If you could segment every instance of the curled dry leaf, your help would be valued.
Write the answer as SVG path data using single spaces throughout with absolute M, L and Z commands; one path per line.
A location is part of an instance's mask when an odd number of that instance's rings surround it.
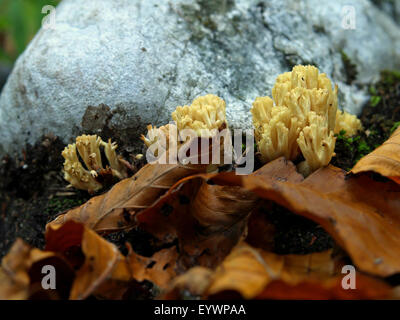
M 210 174 L 187 177 L 178 182 L 153 206 L 141 212 L 136 218 L 139 226 L 152 234 L 165 244 L 173 243 L 178 245 L 161 251 L 149 258 L 141 257 L 131 251 L 128 257 L 136 281 L 148 280 L 153 282 L 162 288 L 175 276 L 184 272 L 192 266 L 200 265 L 213 268 L 220 263 L 241 238 L 246 235 L 247 218 L 258 205 L 257 197 L 252 193 L 238 186 L 228 185 L 214 185 L 210 179 L 216 175 Z M 280 173 L 281 166 L 276 162 L 257 171 L 254 175 L 267 174 L 278 176 L 282 179 L 297 181 L 302 181 L 303 177 L 297 173 L 294 166 L 290 169 Z
M 165 289 L 167 285 L 176 275 L 175 268 L 178 255 L 176 247 L 173 247 L 161 250 L 157 252 L 151 257 L 144 257 L 135 253 L 128 244 L 129 252 L 127 257 L 129 266 L 133 276 L 136 281 L 140 282 L 147 280 L 152 282 L 162 289 Z
M 178 254 L 175 273 L 180 274 L 188 268 L 198 265 L 213 267 L 219 263 L 230 251 L 244 235 L 247 223 L 247 218 L 257 204 L 258 198 L 252 193 L 238 186 L 224 186 L 207 184 L 208 177 L 214 175 L 198 175 L 185 178 L 180 181 L 173 187 L 153 206 L 138 214 L 136 218 L 139 227 L 152 234 L 164 243 L 171 243 L 177 240 Z
M 99 233 L 104 232 L 111 232 L 131 228 L 134 224 L 133 216 L 139 212 L 149 207 L 175 183 L 179 180 L 187 176 L 206 171 L 206 165 L 158 164 L 149 164 L 140 169 L 133 177 L 123 180 L 115 185 L 111 190 L 106 193 L 91 199 L 81 206 L 73 209 L 59 216 L 53 221 L 48 224 L 47 228 L 52 226 L 61 225 L 70 220 L 80 222 Z
M 376 172 L 382 175 L 391 179 L 400 184 L 400 126 L 385 143 L 369 154 L 360 159 L 351 171 L 351 172 L 356 174 L 361 172 L 372 171 Z
M 382 282 L 360 274 L 356 274 L 357 284 L 356 290 L 344 290 L 341 285 L 343 277 L 341 273 L 342 261 L 337 257 L 333 257 L 331 250 L 323 252 L 304 255 L 278 255 L 251 247 L 245 243 L 241 243 L 229 254 L 218 268 L 213 273 L 210 269 L 197 267 L 190 270 L 185 274 L 174 280 L 164 298 L 179 298 L 184 289 L 194 295 L 199 295 L 205 298 L 215 298 L 222 299 L 232 297 L 236 293 L 246 299 L 277 298 L 290 299 L 333 299 L 384 298 L 390 295 L 390 287 Z M 191 279 L 202 279 L 196 282 L 197 288 L 191 284 Z
M 267 174 L 254 175 L 238 177 L 233 174 L 217 175 L 212 179 L 217 183 L 225 183 L 241 185 L 247 189 L 253 191 L 261 197 L 275 202 L 287 208 L 293 212 L 306 217 L 318 223 L 328 231 L 350 256 L 355 264 L 363 271 L 380 276 L 388 276 L 400 272 L 400 198 L 400 186 L 392 182 L 378 182 L 365 175 L 357 176 L 347 176 L 344 171 L 333 166 L 328 166 L 317 171 L 303 181 L 294 182 Z M 277 158 L 275 166 L 280 165 L 283 173 L 288 170 L 292 170 L 293 164 Z
M 64 255 L 77 270 L 76 275 L 71 290 L 69 298 L 73 300 L 78 299 L 84 299 L 92 295 L 103 298 L 114 299 L 118 299 L 122 297 L 128 287 L 132 277 L 126 258 L 121 254 L 116 246 L 108 242 L 92 230 L 81 224 L 73 221 L 69 221 L 60 226 L 50 226 L 46 232 L 46 250 L 56 252 Z
M 2 260 L 0 271 L 0 300 L 6 299 L 9 300 L 20 300 L 38 297 L 49 299 L 55 299 L 66 298 L 73 278 L 73 271 L 70 265 L 60 256 L 55 253 L 43 251 L 33 248 L 20 239 L 17 239 L 6 256 Z M 41 283 L 43 278 L 42 269 L 46 265 L 52 265 L 57 269 L 56 286 L 56 290 L 43 290 Z

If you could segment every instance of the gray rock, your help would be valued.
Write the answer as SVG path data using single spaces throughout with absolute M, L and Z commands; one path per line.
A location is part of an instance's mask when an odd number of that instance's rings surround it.
M 371 0 L 374 5 L 375 5 L 393 18 L 396 23 L 400 25 L 400 0 Z
M 140 0 L 63 0 L 57 9 L 55 30 L 40 30 L 16 64 L 0 98 L 0 153 L 19 151 L 26 142 L 33 143 L 43 134 L 50 132 L 60 136 L 68 143 L 83 130 L 100 131 L 105 127 L 127 145 L 135 146 L 146 125 L 150 123 L 158 125 L 169 122 L 171 111 L 178 105 L 189 104 L 198 94 L 215 93 L 227 101 L 227 116 L 232 127 L 251 128 L 250 106 L 256 96 L 269 95 L 277 74 L 288 71 L 296 64 L 314 64 L 340 85 L 340 107 L 359 114 L 363 101 L 367 98 L 365 84 L 376 79 L 381 69 L 398 67 L 395 62 L 400 60 L 400 29 L 389 16 L 367 0 L 341 0 L 337 1 L 259 0 L 178 0 L 174 1 Z M 356 15 L 356 30 L 347 30 L 342 27 L 342 10 L 345 5 L 353 5 Z M 342 51 L 357 65 L 358 74 L 352 86 L 345 83 L 347 78 L 342 57 Z

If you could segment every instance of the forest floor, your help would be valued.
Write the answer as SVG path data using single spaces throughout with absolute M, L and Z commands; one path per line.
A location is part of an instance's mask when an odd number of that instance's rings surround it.
M 33 146 L 27 146 L 18 159 L 13 159 L 6 157 L 0 162 L 0 211 L 0 259 L 6 254 L 16 238 L 20 237 L 33 246 L 43 248 L 45 242 L 44 237 L 45 225 L 62 212 L 86 202 L 91 196 L 85 192 L 66 188 L 67 182 L 63 179 L 62 168 L 63 160 L 61 153 L 65 146 L 58 137 L 49 135 Z M 360 118 L 364 128 L 359 134 L 353 137 L 346 137 L 343 131 L 338 135 L 335 149 L 336 157 L 332 159 L 332 164 L 346 170 L 350 169 L 360 158 L 373 150 L 385 141 L 400 123 L 400 74 L 395 72 L 382 72 L 381 80 L 376 84 L 370 87 L 371 99 L 364 108 Z M 335 246 L 334 240 L 318 224 L 292 213 L 286 209 L 277 205 L 272 205 L 265 213 L 275 227 L 274 252 L 281 254 L 295 253 L 302 254 L 322 251 Z M 111 241 L 118 245 L 122 252 L 126 253 L 125 242 L 130 242 L 134 250 L 141 255 L 149 256 L 159 249 L 155 247 L 152 236 L 138 229 L 127 232 L 119 232 L 106 237 Z M 133 159 L 124 151 L 127 160 Z M 136 164 L 137 170 L 144 164 Z

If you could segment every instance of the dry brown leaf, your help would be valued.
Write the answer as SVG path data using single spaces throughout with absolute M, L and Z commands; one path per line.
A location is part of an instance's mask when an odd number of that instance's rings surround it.
M 213 267 L 219 263 L 224 258 L 243 236 L 246 228 L 247 218 L 257 204 L 258 198 L 251 192 L 237 186 L 221 186 L 208 184 L 207 180 L 210 175 L 200 175 L 189 177 L 181 180 L 163 197 L 153 206 L 137 215 L 136 219 L 139 227 L 150 233 L 164 243 L 171 243 L 177 239 L 178 253 L 176 273 L 180 274 L 188 268 L 198 265 Z
M 92 198 L 87 202 L 81 206 L 73 209 L 59 216 L 45 227 L 61 225 L 70 220 L 80 222 L 99 233 L 104 232 L 111 232 L 131 228 L 134 224 L 134 215 L 150 206 L 174 184 L 184 177 L 206 171 L 206 165 L 159 164 L 147 164 L 132 177 L 121 181 L 115 185 L 111 190 L 104 194 Z
M 272 202 L 264 201 L 259 209 L 254 211 L 249 218 L 248 225 L 248 230 L 246 240 L 251 246 L 269 251 L 273 251 L 274 246 L 275 225 L 269 220 L 267 218 L 263 211 L 268 210 L 268 208 L 272 206 Z M 298 173 L 296 167 L 291 162 L 287 162 L 284 158 L 271 162 L 268 166 L 264 166 L 252 174 L 255 176 L 268 176 L 279 181 L 289 181 L 295 183 L 302 182 L 304 179 L 302 175 Z M 285 170 L 282 170 L 282 165 L 285 166 Z
M 302 255 L 278 255 L 251 247 L 245 243 L 241 243 L 229 254 L 220 266 L 213 272 L 205 268 L 192 268 L 188 273 L 177 278 L 172 282 L 171 287 L 164 298 L 179 298 L 178 292 L 182 293 L 182 290 L 193 290 L 189 292 L 206 298 L 216 298 L 221 299 L 233 297 L 235 292 L 245 299 L 277 298 L 290 299 L 333 299 L 384 298 L 389 296 L 391 288 L 387 285 L 375 279 L 360 274 L 356 274 L 356 290 L 346 290 L 342 288 L 341 283 L 344 275 L 340 274 L 342 263 L 340 259 L 332 257 L 332 251 Z M 196 282 L 197 288 L 190 284 L 191 280 L 196 278 L 203 280 Z
M 176 267 L 176 261 L 178 257 L 178 253 L 175 246 L 173 247 L 161 250 L 156 253 L 151 257 L 144 257 L 135 253 L 129 245 L 129 253 L 127 257 L 130 268 L 133 276 L 136 281 L 141 282 L 145 280 L 151 281 L 162 289 L 165 289 L 167 285 L 176 275 L 175 269 Z
M 182 298 L 182 296 L 189 295 L 197 298 L 202 296 L 207 289 L 210 283 L 213 276 L 213 272 L 211 269 L 203 267 L 193 267 L 183 274 L 173 279 L 169 284 L 168 288 L 160 298 L 167 300 L 177 300 Z
M 8 254 L 3 258 L 0 271 L 0 299 L 15 300 L 27 299 L 29 296 L 29 287 L 30 283 L 29 270 L 34 261 L 40 260 L 42 253 L 38 250 L 32 253 L 32 248 L 21 239 L 17 239 L 11 248 Z
M 263 211 L 259 209 L 253 212 L 249 218 L 248 223 L 248 230 L 246 240 L 251 246 L 269 251 L 273 251 L 275 244 L 275 238 L 276 228 L 274 224 L 267 218 Z
M 135 269 L 134 276 L 138 281 L 149 280 L 164 288 L 168 281 L 173 275 L 180 274 L 191 267 L 199 265 L 213 268 L 225 257 L 241 238 L 245 236 L 247 218 L 257 206 L 258 201 L 254 194 L 243 189 L 238 186 L 222 185 L 216 185 L 206 182 L 216 174 L 210 174 L 187 177 L 176 183 L 160 201 L 150 208 L 141 212 L 136 218 L 139 226 L 159 239 L 163 243 L 172 243 L 177 239 L 178 254 L 173 248 L 157 253 L 152 258 L 144 258 L 132 253 L 131 264 Z M 255 175 L 268 174 L 275 176 L 279 174 L 281 179 L 297 181 L 303 180 L 302 176 L 297 173 L 294 166 L 283 173 L 279 173 L 281 166 L 275 163 L 256 172 Z M 164 272 L 162 268 L 167 264 L 168 268 Z
M 29 286 L 14 279 L 14 277 L 10 276 L 0 267 L 0 300 L 26 300 L 29 296 Z
M 69 289 L 73 276 L 72 268 L 68 265 L 66 261 L 56 254 L 52 252 L 48 252 L 33 248 L 20 239 L 17 239 L 6 256 L 2 260 L 0 271 L 0 300 L 18 300 L 27 299 L 35 297 L 40 297 L 50 299 L 57 299 L 64 298 Z M 44 290 L 41 285 L 41 281 L 44 275 L 41 272 L 43 265 L 52 265 L 57 269 L 56 290 Z
M 400 126 L 391 136 L 390 138 L 379 147 L 369 154 L 360 159 L 351 171 L 351 172 L 356 174 L 361 172 L 372 171 L 376 172 L 382 175 L 391 179 L 400 184 Z
M 47 229 L 46 236 L 46 250 L 60 253 L 66 256 L 75 267 L 79 267 L 76 273 L 76 276 L 72 286 L 69 298 L 73 300 L 86 298 L 93 294 L 98 297 L 110 299 L 118 299 L 122 297 L 128 287 L 132 277 L 126 258 L 120 253 L 117 247 L 104 239 L 95 232 L 82 224 L 73 221 L 69 221 L 62 225 L 51 226 Z M 81 262 L 79 258 L 83 258 Z
M 391 181 L 385 182 L 378 182 L 365 175 L 357 176 L 347 176 L 344 171 L 333 166 L 328 166 L 317 171 L 301 182 L 294 182 L 267 174 L 244 176 L 239 177 L 231 173 L 212 177 L 215 182 L 221 184 L 225 183 L 241 185 L 248 189 L 253 191 L 261 197 L 275 202 L 294 212 L 317 222 L 328 231 L 350 256 L 355 264 L 363 271 L 380 276 L 388 276 L 400 272 L 400 186 Z M 280 159 L 266 165 L 267 166 L 280 164 L 282 175 L 287 170 L 291 170 L 293 164 Z
M 245 244 L 242 244 L 235 248 L 232 252 L 216 270 L 212 282 L 207 290 L 207 296 L 215 295 L 221 292 L 231 290 L 239 292 L 243 298 L 248 299 L 255 298 L 273 281 L 281 279 L 283 281 L 290 284 L 295 284 L 310 278 L 318 279 L 319 281 L 334 276 L 338 270 L 336 263 L 331 257 L 331 251 L 306 255 L 278 255 L 253 248 Z
M 295 284 L 289 284 L 281 280 L 274 281 L 267 286 L 257 297 L 257 299 L 282 299 L 286 300 L 290 299 L 303 300 L 311 299 L 316 300 L 326 300 L 331 299 L 352 300 L 359 299 L 363 300 L 368 299 L 391 299 L 393 295 L 391 288 L 385 283 L 377 279 L 356 272 L 356 289 L 343 290 L 342 284 L 343 276 L 338 276 L 323 281 L 319 280 L 308 280 Z

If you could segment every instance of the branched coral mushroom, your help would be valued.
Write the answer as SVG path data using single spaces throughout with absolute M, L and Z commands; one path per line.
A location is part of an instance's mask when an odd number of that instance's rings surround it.
M 226 119 L 226 110 L 225 101 L 217 96 L 210 94 L 198 97 L 192 102 L 191 106 L 178 106 L 172 114 L 172 117 L 176 124 L 171 123 L 158 128 L 151 125 L 147 126 L 148 132 L 146 136 L 142 135 L 141 138 L 147 147 L 158 143 L 158 150 L 168 150 L 170 146 L 176 146 L 178 149 L 182 144 L 182 142 L 179 138 L 179 133 L 187 129 L 192 130 L 195 134 L 195 136 L 203 138 L 212 138 L 214 134 L 228 127 Z
M 328 165 L 334 153 L 336 139 L 332 130 L 329 131 L 324 118 L 311 111 L 308 116 L 308 125 L 301 131 L 297 142 L 306 161 L 301 162 L 298 167 L 301 173 L 306 176 L 321 167 Z
M 347 113 L 348 112 L 338 110 L 336 117 L 335 135 L 336 134 L 337 134 L 344 130 L 346 135 L 351 136 L 355 135 L 358 131 L 362 129 L 362 125 L 360 120 L 354 115 Z
M 86 190 L 90 193 L 100 190 L 106 180 L 114 177 L 120 179 L 127 178 L 127 169 L 121 162 L 115 151 L 118 146 L 110 140 L 106 143 L 99 137 L 95 135 L 83 135 L 76 138 L 76 143 L 67 146 L 62 153 L 64 160 L 64 178 L 74 187 L 82 190 Z M 104 153 L 108 163 L 104 169 L 100 147 L 104 147 Z M 85 168 L 80 160 L 81 158 L 85 166 Z
M 338 103 L 337 93 L 338 89 L 337 86 L 333 89 L 330 81 L 325 74 L 320 74 L 317 68 L 313 66 L 295 66 L 291 72 L 284 73 L 277 78 L 275 85 L 272 91 L 273 98 L 277 106 L 285 106 L 289 108 L 293 116 L 304 122 L 307 118 L 308 112 L 313 111 L 328 120 L 328 130 L 333 130 L 335 126 L 335 122 Z
M 190 129 L 196 131 L 197 135 L 204 138 L 212 136 L 212 130 L 214 129 L 221 130 L 227 128 L 226 113 L 226 108 L 225 101 L 217 96 L 210 94 L 198 97 L 193 101 L 191 106 L 178 106 L 172 114 L 172 118 L 176 123 L 179 131 L 186 129 Z
M 279 107 L 273 107 L 273 101 L 268 97 L 263 97 L 261 98 L 257 98 L 253 105 L 252 111 L 253 115 L 253 121 L 255 129 L 255 134 L 261 156 L 262 162 L 269 162 L 281 156 L 284 156 L 288 159 L 295 159 L 298 155 L 298 149 L 296 141 L 301 127 L 298 118 L 292 116 L 289 108 L 281 106 Z
M 301 151 L 306 161 L 299 165 L 299 169 L 306 175 L 329 163 L 334 154 L 336 122 L 337 116 L 344 121 L 348 126 L 357 127 L 357 118 L 346 113 L 344 117 L 338 110 L 337 85 L 333 89 L 330 81 L 325 74 L 320 74 L 317 68 L 312 66 L 295 66 L 291 72 L 284 73 L 278 77 L 272 90 L 273 100 L 268 97 L 257 98 L 253 104 L 251 111 L 253 116 L 253 124 L 255 128 L 255 136 L 261 158 L 265 162 L 271 161 L 281 156 L 294 161 Z
M 177 129 L 176 125 L 171 123 L 157 128 L 156 126 L 148 125 L 147 128 L 148 131 L 147 136 L 141 135 L 141 139 L 147 147 L 157 144 L 156 152 L 155 156 L 158 156 L 159 151 L 163 152 L 167 150 L 172 146 L 179 147 L 180 143 L 177 136 Z
M 224 150 L 225 143 L 230 144 L 230 137 L 224 129 L 228 128 L 226 117 L 226 108 L 225 101 L 215 95 L 209 94 L 195 99 L 190 106 L 178 106 L 172 114 L 172 118 L 176 122 L 156 128 L 151 125 L 147 127 L 148 131 L 147 135 L 141 137 L 150 152 L 150 157 L 162 155 L 164 151 L 169 151 L 169 160 L 174 160 L 175 155 L 182 164 L 186 164 L 190 162 L 197 163 L 200 158 L 203 162 L 206 156 L 213 164 L 218 164 L 225 155 Z M 217 166 L 209 165 L 208 170 L 215 170 Z M 215 139 L 219 139 L 219 143 L 215 143 Z M 214 153 L 215 147 L 219 149 Z

